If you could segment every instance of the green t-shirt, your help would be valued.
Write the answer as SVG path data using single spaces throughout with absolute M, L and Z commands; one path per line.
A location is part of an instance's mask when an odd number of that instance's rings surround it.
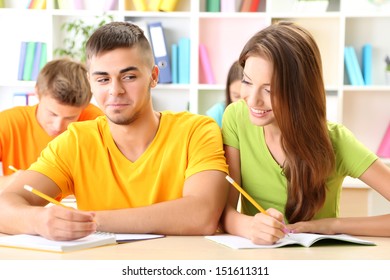
M 282 173 L 282 169 L 274 159 L 269 151 L 264 138 L 263 127 L 253 125 L 249 118 L 249 113 L 245 101 L 241 100 L 230 105 L 226 108 L 223 119 L 222 131 L 224 144 L 235 148 L 240 151 L 241 168 L 241 185 L 263 208 L 267 209 L 272 207 L 284 213 L 285 204 L 287 199 L 287 185 L 285 176 Z M 327 180 L 327 188 L 326 199 L 324 205 L 315 216 L 314 219 L 338 216 L 339 210 L 339 204 L 342 182 L 347 175 L 356 178 L 360 176 L 377 158 L 375 154 L 358 141 L 348 129 L 342 125 L 328 122 L 328 127 L 336 158 L 336 170 Z M 254 206 L 246 199 L 242 198 L 241 212 L 252 216 L 258 212 Z

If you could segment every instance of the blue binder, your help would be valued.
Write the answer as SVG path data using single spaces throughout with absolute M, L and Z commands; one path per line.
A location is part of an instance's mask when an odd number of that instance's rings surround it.
M 156 22 L 152 23 L 148 23 L 148 28 L 150 41 L 152 46 L 155 62 L 160 70 L 159 77 L 159 83 L 171 83 L 172 79 L 170 61 L 167 50 L 166 42 L 163 28 L 161 22 Z

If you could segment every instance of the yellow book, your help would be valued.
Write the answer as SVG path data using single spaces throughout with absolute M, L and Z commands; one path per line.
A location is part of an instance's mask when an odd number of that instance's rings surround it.
M 160 6 L 162 1 L 160 0 L 149 0 L 148 5 L 148 10 L 153 11 L 158 11 L 160 10 Z
M 147 8 L 146 4 L 144 0 L 133 0 L 133 4 L 136 11 L 146 11 L 147 9 Z
M 161 11 L 170 12 L 174 11 L 176 8 L 178 1 L 179 0 L 162 0 L 159 8 Z
M 33 4 L 33 9 L 46 9 L 46 0 L 35 0 Z

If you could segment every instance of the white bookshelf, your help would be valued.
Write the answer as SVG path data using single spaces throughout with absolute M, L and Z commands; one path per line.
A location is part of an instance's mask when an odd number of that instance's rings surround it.
M 327 92 L 328 119 L 345 124 L 368 148 L 375 152 L 390 121 L 390 85 L 385 84 L 384 63 L 385 56 L 390 54 L 390 38 L 387 34 L 390 29 L 390 1 L 379 8 L 366 0 L 331 0 L 327 11 L 295 10 L 295 0 L 262 0 L 258 11 L 253 13 L 210 13 L 205 10 L 206 0 L 180 0 L 175 12 L 144 12 L 134 11 L 131 0 L 119 0 L 117 10 L 107 12 L 117 20 L 129 20 L 137 22 L 161 21 L 165 31 L 170 56 L 170 45 L 182 37 L 189 37 L 191 41 L 190 84 L 159 84 L 152 92 L 153 102 L 157 110 L 167 109 L 177 111 L 188 110 L 194 113 L 205 114 L 206 110 L 215 103 L 224 99 L 225 78 L 232 62 L 237 59 L 242 48 L 248 39 L 257 31 L 279 20 L 291 20 L 305 26 L 314 36 L 321 51 L 325 84 Z M 25 0 L 5 0 L 6 8 L 0 9 L 0 34 L 3 39 L 0 48 L 0 60 L 2 64 L 0 71 L 0 110 L 12 107 L 12 93 L 32 91 L 35 82 L 17 81 L 20 41 L 43 41 L 47 43 L 48 60 L 53 59 L 53 50 L 61 45 L 65 34 L 59 29 L 65 21 L 74 18 L 92 20 L 97 16 L 103 15 L 103 0 L 85 0 L 85 10 L 63 10 L 55 9 L 55 0 L 47 0 L 47 10 L 25 10 Z M 344 62 L 344 45 L 354 45 L 361 64 L 361 49 L 364 43 L 371 43 L 373 47 L 373 59 L 372 64 L 373 86 L 348 86 Z M 208 47 L 211 64 L 217 83 L 213 85 L 199 83 L 199 61 L 198 48 L 200 42 Z

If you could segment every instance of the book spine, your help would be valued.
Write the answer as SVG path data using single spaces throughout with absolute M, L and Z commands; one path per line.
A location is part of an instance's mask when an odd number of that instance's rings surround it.
M 83 0 L 73 0 L 73 9 L 80 10 L 84 9 L 84 4 Z
M 166 12 L 170 12 L 175 11 L 178 1 L 179 0 L 162 0 L 159 7 L 159 10 Z
M 5 5 L 4 0 L 0 0 L 0 8 L 5 8 Z
M 365 85 L 372 85 L 372 45 L 370 44 L 365 44 L 362 49 L 362 61 L 363 77 Z
M 38 76 L 40 69 L 40 64 L 42 48 L 42 42 L 36 42 L 34 57 L 32 68 L 31 76 L 31 80 L 36 80 Z
M 190 39 L 188 38 L 182 38 L 179 40 L 178 47 L 178 64 L 179 62 L 178 71 L 178 80 L 179 84 L 189 84 L 190 80 Z
M 34 60 L 35 51 L 36 43 L 34 42 L 29 42 L 27 43 L 25 61 L 23 75 L 23 80 L 28 81 L 30 81 L 32 76 L 32 68 Z
M 14 93 L 13 96 L 13 106 L 26 106 L 27 104 L 27 94 L 25 93 Z
M 136 11 L 146 11 L 147 9 L 147 8 L 146 4 L 144 0 L 133 0 L 133 4 Z
M 243 12 L 250 12 L 251 4 L 251 0 L 242 0 L 241 8 L 240 11 Z
M 383 158 L 390 158 L 390 123 L 389 123 L 386 131 L 380 143 L 379 147 L 377 151 L 377 155 Z
M 353 85 L 357 85 L 357 83 L 358 83 L 354 73 L 352 59 L 349 46 L 346 46 L 344 49 L 344 58 L 346 71 L 349 81 L 350 84 Z
M 252 0 L 251 3 L 249 10 L 251 12 L 257 12 L 259 7 L 260 1 L 261 0 Z
M 161 0 L 149 0 L 148 5 L 148 10 L 151 11 L 160 11 L 160 8 Z
M 208 84 L 215 84 L 215 80 L 211 66 L 211 65 L 206 47 L 205 45 L 201 44 L 199 46 L 199 53 L 201 69 L 202 69 L 204 78 L 205 78 L 205 82 Z
M 117 10 L 118 8 L 118 0 L 105 0 L 104 11 L 108 11 Z
M 40 70 L 46 65 L 47 61 L 47 47 L 46 43 L 42 42 L 41 47 L 41 55 L 39 64 L 39 68 Z
M 206 11 L 209 12 L 220 12 L 220 0 L 206 0 Z
M 356 53 L 354 47 L 351 46 L 350 48 L 350 52 L 352 59 L 353 67 L 355 75 L 357 79 L 357 85 L 361 86 L 364 85 L 364 81 L 360 65 L 359 64 Z
M 33 9 L 46 9 L 46 0 L 34 0 Z
M 26 54 L 27 48 L 27 42 L 23 41 L 21 43 L 19 59 L 18 77 L 18 80 L 23 80 L 24 67 Z
M 236 12 L 239 11 L 235 8 L 237 7 L 236 4 L 237 1 L 233 0 L 220 0 L 220 11 L 223 12 Z
M 172 44 L 171 47 L 171 59 L 172 77 L 172 83 L 177 84 L 179 80 L 178 79 L 178 45 L 176 44 Z

